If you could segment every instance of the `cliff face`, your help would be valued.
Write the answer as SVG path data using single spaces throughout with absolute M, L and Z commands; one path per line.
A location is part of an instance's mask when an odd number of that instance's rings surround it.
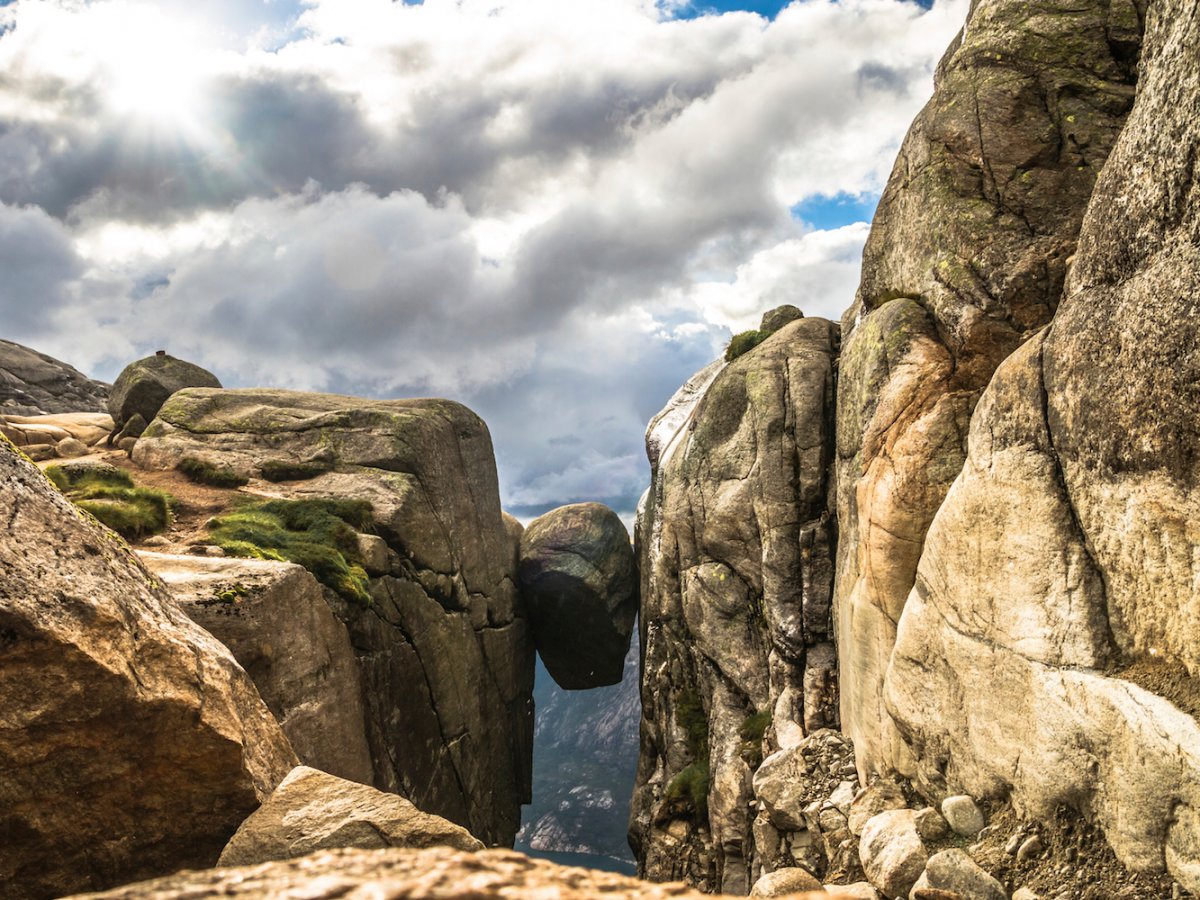
M 767 747 L 794 746 L 806 730 L 836 723 L 834 656 L 831 642 L 832 538 L 828 479 L 833 452 L 832 409 L 837 327 L 821 319 L 804 319 L 784 327 L 755 350 L 724 366 L 712 366 L 683 388 L 649 429 L 653 482 L 639 518 L 638 535 L 642 584 L 642 746 L 629 832 L 643 874 L 654 879 L 683 878 L 713 890 L 746 893 L 755 867 L 751 776 Z

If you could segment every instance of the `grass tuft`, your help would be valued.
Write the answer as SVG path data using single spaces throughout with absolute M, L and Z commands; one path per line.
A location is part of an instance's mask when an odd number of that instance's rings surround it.
M 273 482 L 294 481 L 311 479 L 328 472 L 333 468 L 329 463 L 317 461 L 304 462 L 281 460 L 270 460 L 261 464 L 261 474 L 264 479 Z
M 248 504 L 209 522 L 211 540 L 231 556 L 293 562 L 306 568 L 321 582 L 346 599 L 366 606 L 370 604 L 368 577 L 361 564 L 356 531 L 369 528 L 373 522 L 370 502 L 348 499 L 319 498 L 300 500 L 271 500 Z
M 128 471 L 108 466 L 70 467 L 50 466 L 44 471 L 50 481 L 79 507 L 127 540 L 133 540 L 164 531 L 171 522 L 173 500 L 169 494 L 153 489 L 136 487 Z
M 731 339 L 725 351 L 725 362 L 731 362 L 759 345 L 774 333 L 770 331 L 750 330 L 734 335 Z
M 243 486 L 248 483 L 248 478 L 240 475 L 230 467 L 218 465 L 194 456 L 186 456 L 181 459 L 175 468 L 192 482 L 213 487 L 231 489 Z
M 682 770 L 667 784 L 666 795 L 667 800 L 686 800 L 701 821 L 707 819 L 708 812 L 707 801 L 709 789 L 710 769 L 707 761 L 698 761 L 690 764 Z

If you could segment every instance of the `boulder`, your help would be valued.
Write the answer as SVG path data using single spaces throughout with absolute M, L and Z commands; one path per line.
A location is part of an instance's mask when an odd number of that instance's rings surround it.
M 37 416 L 49 414 L 88 412 L 101 413 L 105 412 L 109 385 L 88 378 L 72 367 L 54 358 L 10 341 L 0 339 L 0 415 Z
M 754 795 L 776 828 L 783 831 L 799 831 L 810 827 L 804 811 L 815 801 L 822 803 L 831 799 L 842 784 L 842 771 L 853 758 L 853 747 L 837 732 L 825 728 L 806 738 L 796 747 L 778 751 L 766 758 L 754 773 L 752 784 Z
M 750 873 L 770 855 L 772 865 L 822 865 L 820 849 L 774 852 L 778 831 L 754 828 L 752 770 L 757 755 L 795 747 L 809 734 L 838 724 L 830 605 L 833 573 L 829 475 L 833 454 L 832 408 L 838 328 L 820 318 L 803 318 L 787 324 L 750 352 L 729 363 L 709 366 L 686 384 L 651 423 L 646 437 L 653 482 L 639 513 L 638 534 L 643 660 L 642 753 L 630 824 L 632 844 L 647 876 L 657 879 L 681 878 L 735 894 L 750 889 Z M 709 768 L 707 818 L 682 818 L 668 788 L 696 760 L 690 748 L 706 737 Z M 758 740 L 752 725 L 765 717 L 771 722 Z M 837 774 L 832 787 L 848 776 Z
M 826 884 L 824 889 L 831 894 L 836 894 L 849 900 L 879 900 L 880 896 L 877 890 L 867 882 L 857 882 L 847 885 Z
M 1200 742 L 1194 677 L 1200 673 L 1200 581 L 1196 576 L 1200 549 L 1200 381 L 1200 322 L 1196 315 L 1200 205 L 1194 192 L 1194 158 L 1200 150 L 1200 122 L 1193 111 L 1200 92 L 1199 23 L 1183 0 L 1165 0 L 1150 5 L 1136 104 L 1096 184 L 1062 303 L 1050 328 L 1032 337 L 997 370 L 971 422 L 967 463 L 933 522 L 886 676 L 885 697 L 926 785 L 939 788 L 942 776 L 973 796 L 1008 795 L 1024 817 L 1039 821 L 1065 805 L 1101 827 L 1117 858 L 1134 872 L 1169 873 L 1188 891 L 1200 891 Z
M 146 424 L 154 420 L 162 406 L 171 395 L 182 389 L 192 387 L 220 388 L 221 384 L 213 374 L 196 365 L 161 352 L 155 355 L 132 362 L 122 370 L 112 387 L 107 407 L 114 423 L 114 436 L 131 437 L 139 435 L 124 432 L 126 424 L 138 415 Z
M 887 713 L 883 681 L 930 524 L 964 462 L 970 414 L 998 365 L 1033 331 L 1049 322 L 1059 302 L 1088 200 L 1133 102 L 1144 3 L 1105 0 L 1032 5 L 1023 0 L 977 0 L 969 6 L 968 22 L 937 68 L 934 94 L 905 138 L 864 249 L 860 289 L 846 317 L 838 386 L 838 613 L 842 726 L 854 742 L 861 775 L 912 774 L 914 763 Z
M 226 645 L 249 675 L 286 734 L 301 763 L 356 782 L 371 783 L 375 774 L 366 735 L 364 702 L 357 660 L 345 626 L 332 612 L 323 587 L 306 569 L 290 563 L 234 558 L 213 558 L 140 552 L 142 562 L 164 581 L 186 615 Z
M 295 754 L 247 675 L 220 643 L 181 613 L 160 581 L 147 572 L 119 538 L 79 511 L 5 440 L 0 439 L 0 484 L 6 523 L 0 544 L 0 734 L 0 882 L 11 895 L 36 898 L 101 888 L 178 869 L 212 865 L 230 834 L 296 764 Z
M 57 449 L 57 445 L 69 440 L 87 449 L 99 444 L 108 436 L 112 429 L 112 418 L 104 413 L 76 413 L 28 416 L 6 415 L 0 417 L 0 433 L 10 439 L 14 444 L 23 449 L 31 445 L 48 445 Z
M 520 824 L 520 805 L 529 801 L 532 760 L 534 648 L 527 621 L 517 603 L 513 542 L 502 518 L 493 448 L 486 424 L 463 405 L 440 399 L 380 400 L 266 389 L 224 390 L 190 388 L 172 395 L 133 449 L 134 462 L 146 468 L 173 469 L 186 455 L 210 459 L 255 479 L 267 462 L 314 463 L 315 477 L 271 485 L 271 493 L 293 499 L 320 497 L 357 498 L 372 503 L 375 533 L 387 543 L 388 573 L 372 580 L 370 607 L 329 598 L 333 612 L 345 624 L 359 664 L 365 723 L 376 788 L 406 796 L 421 809 L 464 826 L 487 845 L 511 844 Z
M 775 308 L 763 314 L 759 328 L 763 331 L 774 332 L 796 320 L 803 318 L 803 313 L 797 306 L 786 304 Z
M 902 809 L 883 812 L 871 818 L 863 828 L 859 846 L 860 859 L 869 882 L 888 898 L 906 898 L 925 869 L 928 856 L 916 827 L 914 810 Z
M 797 867 L 790 867 L 765 874 L 756 881 L 748 896 L 752 897 L 769 898 L 788 896 L 800 892 L 824 892 L 824 887 L 818 879 L 805 869 Z
M 620 683 L 638 606 L 635 562 L 628 532 L 617 514 L 599 503 L 579 503 L 555 509 L 535 519 L 521 536 L 518 583 L 532 627 L 537 650 L 553 679 L 566 690 L 582 690 Z
M 220 866 L 239 866 L 300 857 L 316 851 L 343 848 L 380 849 L 391 847 L 422 848 L 444 846 L 466 851 L 482 850 L 483 845 L 460 826 L 421 812 L 408 800 L 301 765 L 292 771 L 258 810 L 241 824 L 217 861 Z
M 333 900 L 349 896 L 457 900 L 469 895 L 473 900 L 509 900 L 520 897 L 552 897 L 556 900 L 590 900 L 600 896 L 614 900 L 704 900 L 709 896 L 676 884 L 653 884 L 625 876 L 590 869 L 568 868 L 508 850 L 488 850 L 472 853 L 447 848 L 370 850 L 350 849 L 318 852 L 302 858 L 247 867 L 188 872 L 95 895 L 90 900 L 162 900 L 183 896 L 197 900 L 224 898 L 301 897 L 311 900 Z M 836 894 L 795 894 L 795 900 L 845 900 Z
M 966 853 L 959 849 L 950 849 L 935 854 L 929 858 L 924 872 L 913 887 L 913 896 L 923 889 L 938 890 L 955 893 L 970 900 L 1007 900 L 1007 893 L 1001 883 L 989 875 Z
M 957 834 L 964 837 L 972 837 L 984 828 L 985 821 L 983 812 L 971 797 L 966 795 L 954 795 L 943 800 L 941 804 L 941 813 L 952 830 Z
M 888 780 L 878 780 L 859 792 L 852 802 L 848 816 L 849 827 L 852 833 L 857 836 L 861 835 L 864 827 L 870 819 L 884 811 L 907 808 L 907 801 L 898 784 Z

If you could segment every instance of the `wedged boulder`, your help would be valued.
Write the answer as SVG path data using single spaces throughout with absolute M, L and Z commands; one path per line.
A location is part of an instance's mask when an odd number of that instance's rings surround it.
M 107 408 L 114 422 L 114 435 L 122 432 L 128 422 L 138 415 L 146 423 L 152 422 L 163 405 L 171 395 L 184 388 L 220 388 L 221 384 L 216 376 L 199 366 L 161 352 L 133 362 L 124 368 L 112 386 Z
M 218 864 L 222 866 L 240 866 L 295 858 L 320 850 L 344 848 L 381 849 L 392 847 L 421 848 L 445 846 L 465 851 L 481 850 L 484 846 L 463 828 L 438 817 L 423 813 L 408 800 L 301 765 L 292 771 L 258 810 L 243 822 L 222 852 Z
M 359 664 L 366 731 L 377 788 L 406 796 L 420 808 L 464 826 L 487 845 L 511 844 L 520 824 L 520 806 L 529 799 L 532 761 L 534 648 L 529 626 L 517 605 L 514 542 L 502 516 L 493 447 L 484 421 L 459 403 L 435 399 L 384 401 L 291 391 L 187 389 L 173 395 L 133 449 L 133 461 L 147 468 L 171 469 L 187 455 L 209 460 L 255 479 L 269 463 L 284 463 L 298 475 L 269 486 L 270 493 L 293 499 L 317 497 L 356 498 L 372 503 L 376 533 L 387 542 L 388 573 L 372 580 L 369 608 L 329 597 L 334 614 L 345 624 Z
M 1195 111 L 1200 92 L 1199 25 L 1188 2 L 1162 0 L 1149 6 L 1137 102 L 1095 188 L 1062 304 L 1050 328 L 1027 342 L 998 369 L 971 422 L 967 463 L 933 522 L 886 676 L 885 695 L 929 791 L 1009 796 L 1022 815 L 1036 819 L 1066 805 L 1101 827 L 1119 860 L 1133 871 L 1170 874 L 1190 891 L 1200 890 L 1200 737 L 1196 686 L 1200 668 L 1200 567 L 1200 379 L 1200 322 L 1198 317 L 1200 206 L 1193 188 L 1200 127 Z
M 82 514 L 5 440 L 0 439 L 0 484 L 6 525 L 0 538 L 0 734 L 0 883 L 15 896 L 46 897 L 105 887 L 190 866 L 211 866 L 234 829 L 296 764 L 295 754 L 247 675 L 220 643 L 181 613 L 162 584 L 142 567 L 120 538 Z
M 914 811 L 909 809 L 884 811 L 870 819 L 863 828 L 859 846 L 860 859 L 868 880 L 886 899 L 906 898 L 924 871 L 928 858 L 925 847 L 916 827 Z
M 49 414 L 76 413 L 101 413 L 105 412 L 109 385 L 88 378 L 72 367 L 54 358 L 10 341 L 0 339 L 0 415 L 37 416 Z
M 638 607 L 636 566 L 628 532 L 616 513 L 600 503 L 579 503 L 555 509 L 535 519 L 522 534 L 517 581 L 532 625 L 537 650 L 553 679 L 566 690 L 583 690 L 620 683 Z
M 508 850 L 485 850 L 474 854 L 445 848 L 417 850 L 407 849 L 323 851 L 298 859 L 246 867 L 187 872 L 94 895 L 91 900 L 164 900 L 185 896 L 199 900 L 206 898 L 302 897 L 317 900 L 354 897 L 421 898 L 425 900 L 461 900 L 465 895 L 477 900 L 511 900 L 518 897 L 552 897 L 558 900 L 589 900 L 601 896 L 615 900 L 704 900 L 709 896 L 676 884 L 654 884 L 598 870 L 564 867 Z M 837 893 L 795 894 L 796 900 L 847 900 Z
M 232 558 L 211 558 L 139 552 L 142 562 L 164 581 L 186 615 L 224 644 L 248 673 L 303 764 L 357 782 L 372 784 L 374 772 L 364 718 L 364 702 L 358 662 L 345 626 L 332 612 L 324 588 L 306 569 L 290 563 Z
M 686 384 L 649 426 L 646 446 L 652 465 L 652 485 L 639 513 L 638 534 L 643 659 L 641 759 L 629 827 L 641 872 L 655 879 L 681 878 L 731 893 L 746 893 L 757 866 L 817 865 L 805 850 L 777 852 L 778 832 L 754 826 L 752 774 L 762 757 L 799 744 L 806 734 L 838 724 L 830 607 L 833 574 L 829 475 L 834 453 L 832 411 L 838 328 L 824 319 L 806 318 L 791 322 L 731 363 L 709 366 Z M 685 788 L 707 788 L 706 810 L 678 802 Z
M 963 465 L 970 414 L 996 368 L 1032 331 L 1051 321 L 1059 302 L 1088 199 L 1132 105 L 1141 28 L 1140 5 L 1131 0 L 1033 4 L 1020 0 L 978 0 L 971 4 L 967 25 L 938 66 L 934 96 L 908 131 L 864 250 L 860 290 L 845 318 L 838 392 L 838 613 L 842 726 L 854 742 L 862 777 L 912 772 L 913 762 L 891 721 L 884 700 L 884 676 L 930 523 Z

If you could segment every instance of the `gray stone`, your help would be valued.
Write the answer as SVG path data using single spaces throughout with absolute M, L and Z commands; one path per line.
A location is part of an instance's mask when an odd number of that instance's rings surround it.
M 944 817 L 935 809 L 930 806 L 917 811 L 915 821 L 918 832 L 926 843 L 937 841 L 945 837 L 951 828 Z
M 890 900 L 907 896 L 924 871 L 928 857 L 924 845 L 916 828 L 914 811 L 906 809 L 884 811 L 871 818 L 863 827 L 859 847 L 860 858 L 868 881 Z
M 882 812 L 889 810 L 904 809 L 907 805 L 906 798 L 898 785 L 889 780 L 878 780 L 859 792 L 852 802 L 848 818 L 850 831 L 856 836 L 860 836 L 867 821 Z
M 159 410 L 171 395 L 182 389 L 192 387 L 220 388 L 221 384 L 214 375 L 201 367 L 166 354 L 160 354 L 141 359 L 127 365 L 113 384 L 108 400 L 108 410 L 114 422 L 115 437 L 135 437 L 139 435 L 124 432 L 126 424 L 135 416 L 140 416 L 144 422 L 153 422 Z
M 528 613 L 538 652 L 550 674 L 563 689 L 582 690 L 620 683 L 638 606 L 637 573 L 629 534 L 617 514 L 599 503 L 579 503 L 555 509 L 532 521 L 521 537 L 518 583 Z
M 101 413 L 105 411 L 109 385 L 88 378 L 72 367 L 54 358 L 10 341 L 0 339 L 0 415 L 36 416 L 48 414 L 90 412 Z
M 356 538 L 363 567 L 368 574 L 374 576 L 388 574 L 390 570 L 388 545 L 384 539 L 376 535 L 360 534 Z
M 421 812 L 408 800 L 301 765 L 288 774 L 263 805 L 242 823 L 223 851 L 217 864 L 221 866 L 243 866 L 303 856 L 316 851 L 343 848 L 377 849 L 399 847 L 415 849 L 442 846 L 473 852 L 484 846 L 460 826 Z
M 914 886 L 912 893 L 915 898 L 922 888 L 952 892 L 970 900 L 1007 900 L 1007 893 L 999 882 L 989 875 L 964 852 L 958 849 L 950 849 L 935 854 L 929 858 L 924 872 Z
M 1017 851 L 1016 856 L 1018 861 L 1025 862 L 1038 857 L 1043 852 L 1045 848 L 1043 843 L 1039 836 L 1033 835 L 1023 841 Z
M 91 452 L 88 446 L 82 442 L 72 437 L 68 437 L 58 442 L 55 446 L 55 453 L 59 458 L 68 459 L 73 459 L 88 455 Z
M 972 837 L 981 831 L 985 824 L 984 814 L 971 797 L 966 795 L 957 795 L 945 798 L 941 804 L 941 812 L 951 829 L 957 834 L 964 837 Z
M 775 332 L 794 321 L 803 318 L 803 313 L 797 306 L 786 304 L 775 308 L 763 314 L 759 328 L 763 331 Z

